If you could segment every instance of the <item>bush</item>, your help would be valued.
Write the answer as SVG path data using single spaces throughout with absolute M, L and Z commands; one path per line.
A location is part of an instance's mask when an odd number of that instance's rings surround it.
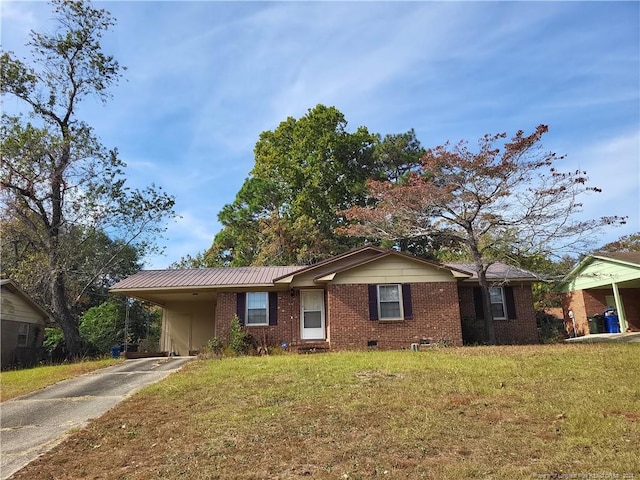
M 208 341 L 207 346 L 207 350 L 216 355 L 221 355 L 224 347 L 224 344 L 222 340 L 218 337 L 214 337 Z
M 539 338 L 541 343 L 556 343 L 564 341 L 566 336 L 564 320 L 558 318 L 543 311 L 536 311 L 536 319 Z
M 237 355 L 248 355 L 257 345 L 253 337 L 247 332 L 245 327 L 241 325 L 238 316 L 235 314 L 231 322 L 230 337 L 229 348 Z
M 67 353 L 63 332 L 60 327 L 50 328 L 45 328 L 43 346 L 47 353 L 47 361 L 55 363 L 61 362 L 66 359 Z

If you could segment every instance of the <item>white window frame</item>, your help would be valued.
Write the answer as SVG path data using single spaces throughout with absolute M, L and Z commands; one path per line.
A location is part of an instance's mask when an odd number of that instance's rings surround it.
M 378 319 L 381 321 L 387 321 L 404 320 L 403 292 L 401 284 L 378 284 L 377 287 L 377 297 Z M 396 303 L 394 302 L 383 302 L 381 297 L 381 287 L 396 287 L 398 294 L 399 313 L 400 317 L 383 317 L 382 312 L 381 303 Z
M 493 305 L 500 303 L 502 306 L 503 312 L 503 316 L 493 316 L 493 320 L 503 320 L 507 319 L 507 310 L 506 299 L 505 295 L 504 288 L 500 286 L 490 287 L 490 297 L 492 308 L 492 314 L 493 312 Z M 494 302 L 491 296 L 491 291 L 499 291 L 501 296 L 501 302 Z
M 29 337 L 29 323 L 20 323 L 18 326 L 17 342 L 17 346 L 20 347 L 25 347 L 28 345 Z M 20 337 L 24 337 L 24 342 L 20 342 Z
M 254 326 L 269 326 L 269 296 L 268 292 L 247 292 L 246 295 L 245 320 L 245 326 L 251 327 Z M 250 317 L 249 315 L 250 305 L 250 295 L 264 295 L 265 299 L 265 321 L 260 323 L 252 323 L 249 321 Z M 256 308 L 251 310 L 257 310 Z

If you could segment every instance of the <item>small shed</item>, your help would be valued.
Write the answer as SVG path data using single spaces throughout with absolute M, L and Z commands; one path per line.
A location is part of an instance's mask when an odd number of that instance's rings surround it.
M 47 312 L 31 298 L 11 279 L 0 279 L 0 311 L 1 327 L 0 331 L 1 345 L 1 368 L 5 369 L 15 365 L 28 366 L 36 364 L 42 355 L 42 345 L 44 337 L 44 331 L 48 317 Z
M 614 309 L 618 317 L 619 328 L 621 332 L 640 332 L 640 252 L 618 252 L 616 253 L 597 253 L 587 256 L 565 278 L 560 285 L 560 289 L 563 294 L 563 312 L 568 331 L 573 334 L 575 321 L 575 333 L 580 336 L 590 333 L 588 318 L 602 314 L 609 309 Z

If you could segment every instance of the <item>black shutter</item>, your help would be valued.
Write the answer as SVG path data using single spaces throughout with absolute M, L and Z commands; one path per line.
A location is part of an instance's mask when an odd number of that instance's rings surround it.
M 507 315 L 508 319 L 512 320 L 517 318 L 516 314 L 515 301 L 514 296 L 513 287 L 507 286 L 503 288 L 505 296 Z
M 405 320 L 413 319 L 412 303 L 411 292 L 410 284 L 402 284 L 402 293 L 404 316 Z
M 473 299 L 474 303 L 475 315 L 476 319 L 484 319 L 485 317 L 484 313 L 483 302 L 482 289 L 479 287 L 473 287 Z
M 378 310 L 377 285 L 368 285 L 368 291 L 369 313 L 369 320 L 379 320 Z
M 278 295 L 277 292 L 270 292 L 268 300 L 269 306 L 269 325 L 273 326 L 277 325 L 277 299 Z
M 246 301 L 246 292 L 241 292 L 237 294 L 237 306 L 236 313 L 240 321 L 240 324 L 243 325 L 245 324 Z

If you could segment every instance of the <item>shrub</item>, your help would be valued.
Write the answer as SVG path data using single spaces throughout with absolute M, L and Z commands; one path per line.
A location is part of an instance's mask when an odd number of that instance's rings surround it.
M 212 337 L 207 343 L 207 350 L 216 355 L 220 355 L 223 351 L 224 345 L 223 341 L 218 337 Z
M 564 321 L 539 309 L 536 313 L 536 319 L 539 338 L 541 343 L 556 343 L 564 341 L 566 337 Z
M 253 350 L 254 350 L 257 344 L 252 336 L 247 332 L 245 327 L 241 325 L 238 316 L 235 314 L 231 322 L 230 337 L 229 347 L 235 355 L 247 355 Z

